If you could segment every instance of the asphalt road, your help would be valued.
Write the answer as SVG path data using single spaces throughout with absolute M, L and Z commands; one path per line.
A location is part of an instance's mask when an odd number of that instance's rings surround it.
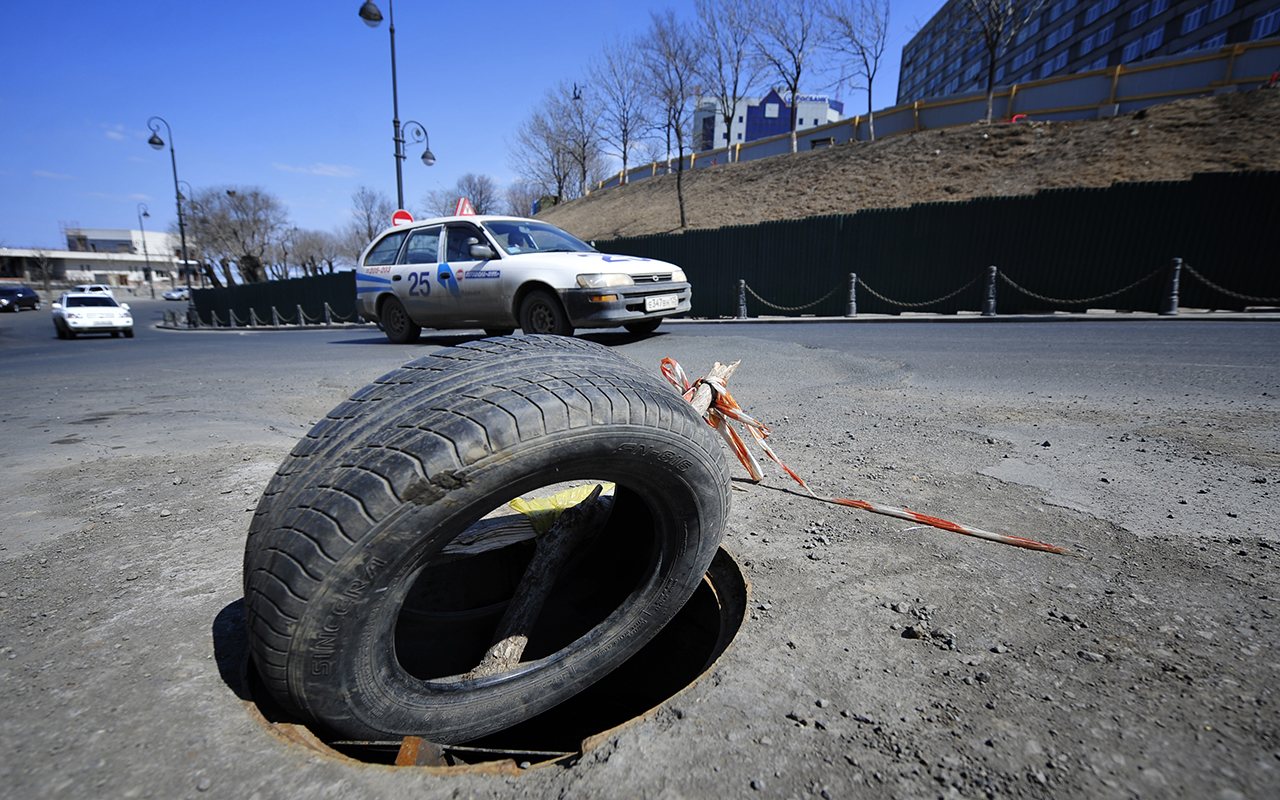
M 378 330 L 187 332 L 152 327 L 174 303 L 133 299 L 137 337 L 57 340 L 47 310 L 0 316 L 0 464 L 0 797 L 729 796 L 983 796 L 1275 796 L 1280 754 L 1272 688 L 1280 664 L 1274 484 L 1280 477 L 1280 324 L 1200 319 L 673 324 L 646 338 L 615 331 L 583 334 L 653 369 L 668 355 L 696 376 L 716 361 L 743 360 L 729 387 L 746 410 L 771 425 L 779 454 L 821 493 L 874 500 L 1065 545 L 1083 557 L 1070 561 L 806 504 L 776 491 L 787 479 L 769 466 L 764 488 L 740 485 L 725 542 L 754 586 L 752 615 L 715 672 L 647 721 L 619 733 L 571 769 L 534 770 L 518 779 L 354 768 L 268 736 L 237 696 L 239 565 L 249 513 L 276 465 L 309 427 L 352 392 L 408 360 L 481 334 L 428 335 L 419 346 L 391 346 Z M 925 632 L 923 642 L 903 637 L 903 623 Z

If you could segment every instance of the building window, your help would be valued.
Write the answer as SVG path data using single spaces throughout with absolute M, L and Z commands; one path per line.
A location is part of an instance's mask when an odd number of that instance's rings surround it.
M 1203 5 L 1188 12 L 1184 16 L 1180 32 L 1184 35 L 1201 27 L 1205 22 L 1208 9 L 1208 5 Z
M 1115 23 L 1113 22 L 1108 25 L 1100 29 L 1097 33 L 1097 45 L 1102 46 L 1110 42 L 1113 37 L 1115 27 Z
M 1233 10 L 1234 6 L 1234 0 L 1212 0 L 1209 7 L 1209 13 L 1208 18 L 1210 22 L 1218 19 Z
M 738 122 L 741 123 L 743 122 L 743 117 L 741 116 L 738 117 Z
M 1018 79 L 1015 83 L 1026 83 L 1032 81 L 1034 78 L 1034 70 L 1027 72 Z
M 958 89 L 959 81 L 958 76 L 947 83 L 943 90 L 943 95 L 948 95 L 954 93 Z
M 1255 40 L 1260 39 L 1275 33 L 1280 29 L 1280 7 L 1279 7 L 1266 14 L 1262 15 L 1255 19 L 1251 34 L 1251 39 Z
M 1079 55 L 1083 56 L 1095 49 L 1096 45 L 1096 34 L 1092 34 L 1081 41 Z
M 981 69 L 981 63 L 975 63 L 966 70 L 964 76 L 964 81 L 967 82 L 976 78 Z
M 1006 67 L 1003 65 L 997 68 L 995 80 L 996 83 L 1003 81 L 1006 71 Z
M 1025 51 L 1014 58 L 1012 64 L 1012 68 L 1016 70 L 1022 67 L 1023 65 L 1028 64 L 1034 60 L 1036 53 L 1036 48 L 1034 44 Z
M 1085 17 L 1085 25 L 1091 24 L 1100 18 L 1102 11 L 1102 3 L 1100 2 L 1089 7 L 1086 12 Z
M 1055 56 L 1054 63 L 1054 67 L 1055 71 L 1065 68 L 1069 58 L 1069 51 L 1064 51 Z
M 1150 32 L 1143 38 L 1143 46 L 1142 51 L 1144 55 L 1160 47 L 1163 40 L 1164 29 L 1162 27 Z
M 1154 18 L 1168 9 L 1169 0 L 1151 0 L 1150 17 Z
M 1103 13 L 1107 13 L 1113 10 L 1117 7 L 1119 0 L 1103 0 Z
M 1053 60 L 1045 61 L 1040 68 L 1040 78 L 1044 79 L 1050 76 L 1054 70 L 1054 64 Z
M 742 140 L 742 133 L 738 132 L 736 135 L 737 140 L 740 141 Z
M 1015 45 L 1020 45 L 1029 38 L 1034 36 L 1039 32 L 1040 26 L 1040 19 L 1037 17 L 1017 34 Z
M 1223 31 L 1218 34 L 1205 40 L 1203 44 L 1203 49 L 1210 50 L 1220 48 L 1226 43 L 1227 37 L 1227 31 Z
M 1138 38 L 1125 45 L 1122 51 L 1121 62 L 1126 63 L 1135 60 L 1141 55 L 1142 39 Z
M 1148 17 L 1149 7 L 1149 3 L 1145 3 L 1136 8 L 1130 13 L 1129 22 L 1129 29 L 1133 29 L 1145 23 Z
M 1108 62 L 1108 56 L 1105 55 L 1098 58 L 1090 64 L 1090 69 L 1095 70 L 1105 68 Z

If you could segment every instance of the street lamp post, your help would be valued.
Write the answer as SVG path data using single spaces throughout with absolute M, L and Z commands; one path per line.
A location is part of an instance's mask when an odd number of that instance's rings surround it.
M 137 206 L 139 224 L 144 254 L 145 268 L 145 276 L 150 288 L 151 299 L 155 299 L 155 291 L 153 279 L 153 273 L 149 263 L 149 258 L 145 236 L 145 229 L 142 221 L 143 217 L 149 217 L 149 210 L 145 203 L 138 203 Z
M 169 137 L 172 169 L 174 180 L 176 202 L 181 241 L 182 268 L 186 275 L 188 291 L 190 287 L 190 272 L 188 262 L 185 235 L 185 229 L 182 212 L 181 194 L 178 187 L 178 180 L 176 168 L 176 158 L 172 142 L 173 138 L 171 128 L 165 119 L 155 116 L 148 120 L 148 127 L 153 133 L 148 142 L 155 150 L 162 150 L 165 144 L 164 140 L 158 136 L 159 123 L 163 123 Z
M 193 234 L 197 243 L 197 250 L 200 239 L 199 220 L 200 207 L 195 198 L 195 191 L 187 180 L 178 180 L 179 191 L 178 198 L 180 203 L 185 201 L 188 209 L 188 217 L 192 224 Z M 200 268 L 192 267 L 188 264 L 183 267 L 188 274 L 195 272 L 198 284 L 203 288 L 206 278 L 203 267 L 203 261 L 199 260 Z
M 403 132 L 398 115 L 398 94 L 396 70 L 394 12 L 392 0 L 388 0 L 388 7 L 393 97 L 393 139 L 395 150 L 394 154 L 396 170 L 398 209 L 404 209 L 404 200 L 402 170 L 402 162 L 405 158 Z M 361 18 L 370 28 L 379 27 L 383 17 L 377 6 L 370 0 L 365 0 L 358 13 Z M 431 166 L 436 161 L 429 149 L 422 156 L 424 164 Z M 425 140 L 425 129 L 419 126 Z

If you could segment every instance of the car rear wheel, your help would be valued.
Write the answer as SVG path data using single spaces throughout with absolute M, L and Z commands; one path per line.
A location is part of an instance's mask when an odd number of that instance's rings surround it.
M 557 298 L 549 292 L 542 290 L 533 290 L 526 295 L 521 304 L 519 317 L 522 330 L 526 334 L 544 334 L 564 336 L 572 336 L 574 330 Z
M 385 333 L 392 343 L 407 344 L 418 342 L 422 328 L 413 322 L 399 299 L 393 296 L 388 298 L 383 302 L 380 312 L 380 320 Z

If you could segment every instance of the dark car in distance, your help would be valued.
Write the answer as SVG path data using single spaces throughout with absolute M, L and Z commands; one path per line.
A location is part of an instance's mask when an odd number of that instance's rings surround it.
M 26 308 L 37 310 L 42 306 L 38 296 L 31 288 L 23 286 L 17 287 L 0 287 L 0 311 L 18 312 Z
M 40 309 L 40 296 L 27 287 L 0 287 L 0 311 L 21 311 L 25 308 Z

